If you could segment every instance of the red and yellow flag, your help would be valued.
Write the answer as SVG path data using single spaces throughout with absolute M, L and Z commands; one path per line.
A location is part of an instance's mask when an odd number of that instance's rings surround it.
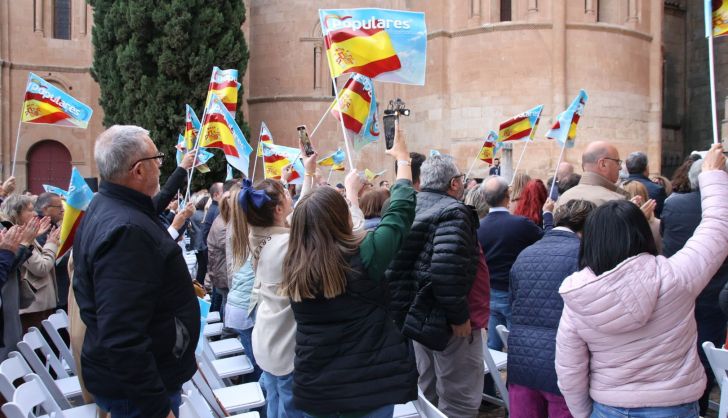
M 479 159 L 489 164 L 492 164 L 495 151 L 496 144 L 494 142 L 486 141 L 483 145 L 479 153 L 478 158 Z
M 222 70 L 218 67 L 214 67 L 208 89 L 208 94 L 206 100 L 206 108 L 209 103 L 213 94 L 218 96 L 224 104 L 227 110 L 234 116 L 237 108 L 238 92 L 240 84 L 237 80 L 238 76 L 238 70 L 234 69 Z
M 712 35 L 715 37 L 728 36 L 728 0 L 712 0 Z
M 265 122 L 261 122 L 261 128 L 259 136 L 259 142 L 258 146 L 257 155 L 259 157 L 263 156 L 262 143 L 273 144 L 272 135 Z
M 292 165 L 293 169 L 291 176 L 286 180 L 290 183 L 303 178 L 304 172 L 304 168 L 300 158 L 300 150 L 293 148 L 272 144 L 262 143 L 264 167 L 264 177 L 268 179 L 273 179 L 280 180 L 282 176 L 282 171 L 285 166 Z
M 361 76 L 355 73 L 347 82 L 342 89 L 331 111 L 332 115 L 339 120 L 343 118 L 344 126 L 355 133 L 360 133 L 369 116 L 370 112 L 372 97 L 370 91 L 366 89 Z M 339 112 L 339 104 L 341 108 Z
M 217 148 L 222 149 L 225 154 L 235 157 L 239 157 L 238 151 L 233 133 L 233 127 L 230 126 L 228 119 L 223 112 L 227 112 L 220 98 L 212 93 L 209 107 L 206 109 L 201 128 L 199 146 L 206 148 Z
M 402 65 L 393 46 L 388 33 L 383 28 L 374 28 L 370 29 L 362 28 L 355 29 L 346 25 L 338 29 L 329 31 L 324 38 L 327 51 L 327 56 L 332 77 L 336 77 L 342 74 L 351 72 L 361 74 L 370 78 L 374 78 L 379 74 L 400 69 Z M 328 29 L 330 20 L 336 20 L 343 21 L 351 18 L 351 16 L 339 16 L 331 14 L 324 17 L 323 22 Z
M 93 110 L 89 107 L 66 93 L 62 90 L 33 73 L 29 73 L 20 120 L 25 123 L 42 124 L 49 124 L 70 127 L 87 128 Z
M 543 105 L 540 105 L 528 111 L 515 116 L 500 124 L 498 133 L 500 142 L 509 141 L 513 141 L 523 139 L 532 139 L 538 124 Z

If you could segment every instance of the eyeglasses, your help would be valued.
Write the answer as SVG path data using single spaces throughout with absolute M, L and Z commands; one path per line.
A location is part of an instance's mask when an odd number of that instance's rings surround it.
M 52 207 L 56 208 L 63 209 L 63 205 L 47 205 L 47 207 Z
M 130 170 L 134 168 L 135 165 L 143 161 L 156 159 L 159 166 L 160 164 L 160 167 L 163 162 L 163 159 L 165 155 L 164 153 L 160 153 L 156 155 L 155 156 L 142 158 L 136 161 L 130 166 Z
M 615 162 L 621 167 L 623 160 L 619 159 L 617 159 L 609 157 L 603 157 L 603 159 L 610 160 Z

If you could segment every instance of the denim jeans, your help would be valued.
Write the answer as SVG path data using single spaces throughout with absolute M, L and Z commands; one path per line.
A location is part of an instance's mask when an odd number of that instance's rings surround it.
M 110 413 L 111 416 L 115 418 L 142 418 L 141 412 L 129 399 L 112 399 L 98 396 L 94 394 L 95 402 L 100 409 Z M 177 391 L 169 395 L 172 411 L 176 417 L 179 417 L 179 410 L 181 403 L 181 391 Z
M 594 402 L 591 418 L 699 418 L 698 403 L 694 402 L 667 407 L 653 407 L 631 408 L 625 408 L 613 407 Z
M 394 405 L 388 405 L 371 411 L 365 415 L 355 415 L 359 418 L 392 418 L 394 410 Z M 312 415 L 305 413 L 304 412 L 304 418 L 341 418 L 342 414 Z M 347 417 L 353 413 L 346 413 Z
M 303 412 L 295 408 L 292 393 L 293 373 L 282 376 L 275 376 L 267 372 L 263 371 L 259 382 L 266 393 L 265 395 L 267 407 L 267 418 L 304 418 Z
M 496 325 L 505 325 L 509 330 L 511 327 L 511 316 L 510 295 L 510 291 L 504 291 L 491 288 L 490 301 L 490 316 L 488 324 L 488 337 L 487 342 L 488 348 L 500 351 L 503 351 L 503 344 L 496 330 Z
M 250 376 L 251 381 L 259 381 L 262 373 L 262 371 L 258 366 L 255 360 L 253 351 L 252 346 L 252 335 L 253 327 L 244 330 L 234 329 L 234 330 L 238 335 L 246 355 L 254 368 L 253 372 Z M 245 376 L 246 378 L 249 376 Z

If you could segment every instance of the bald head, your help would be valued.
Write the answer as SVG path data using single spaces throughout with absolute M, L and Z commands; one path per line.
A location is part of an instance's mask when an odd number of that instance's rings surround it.
M 621 168 L 621 162 L 617 148 L 610 144 L 604 141 L 596 141 L 588 145 L 582 156 L 582 167 L 584 171 L 597 174 L 605 178 L 615 184 L 619 178 L 619 172 Z
M 482 186 L 485 196 L 486 203 L 491 207 L 507 207 L 509 202 L 509 192 L 508 194 L 509 185 L 505 178 L 500 176 L 490 176 L 484 181 Z
M 559 181 L 574 173 L 574 165 L 568 162 L 563 162 L 561 163 L 560 163 L 557 169 L 557 174 L 556 176 Z

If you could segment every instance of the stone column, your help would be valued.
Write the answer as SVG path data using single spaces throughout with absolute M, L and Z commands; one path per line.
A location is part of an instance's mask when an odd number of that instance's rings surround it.
M 34 31 L 43 33 L 44 27 L 43 4 L 43 0 L 34 0 Z
M 87 31 L 87 22 L 88 6 L 85 0 L 78 2 L 79 12 L 79 23 L 78 34 L 85 35 Z
M 662 141 L 662 73 L 663 57 L 662 53 L 663 13 L 664 9 L 662 0 L 650 0 L 650 27 L 652 39 L 650 46 L 649 87 L 650 96 L 649 101 L 648 132 L 647 154 L 650 165 L 650 172 L 661 173 Z
M 554 1 L 552 4 L 552 17 L 553 21 L 552 36 L 552 103 L 551 110 L 552 116 L 557 114 L 565 109 L 566 85 L 567 70 L 566 65 L 566 2 L 562 1 Z
M 322 79 L 321 81 L 322 63 L 322 46 L 318 44 L 314 48 L 314 89 L 321 89 Z

